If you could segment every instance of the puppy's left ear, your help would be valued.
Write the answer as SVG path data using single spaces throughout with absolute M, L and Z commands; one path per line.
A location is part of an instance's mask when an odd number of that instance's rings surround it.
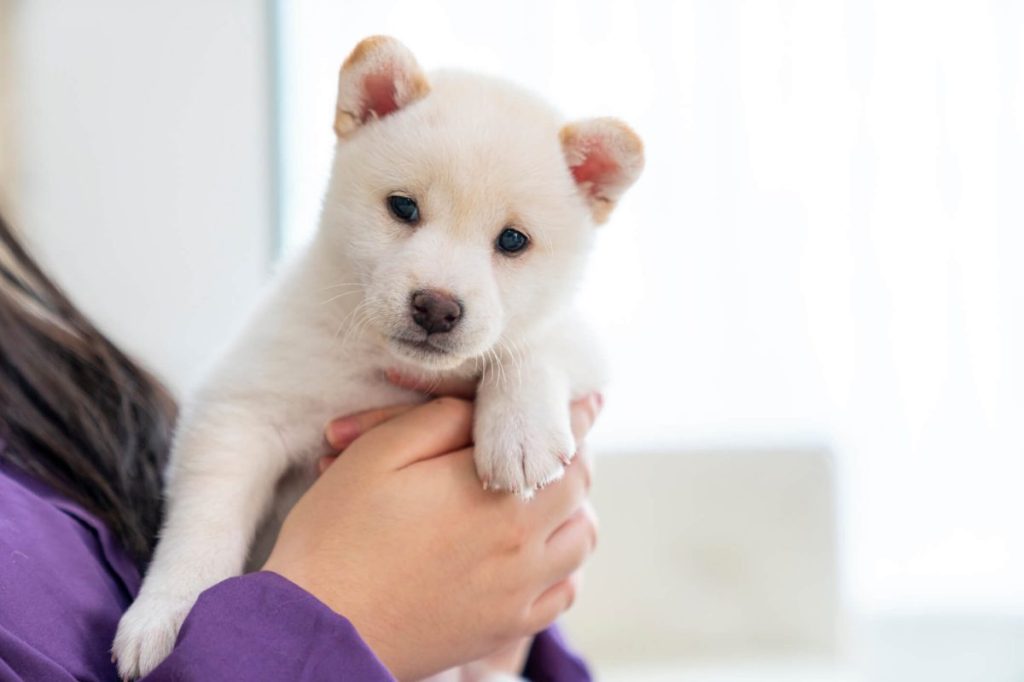
M 644 166 L 643 144 L 638 135 L 624 123 L 617 119 L 605 117 L 585 120 L 567 124 L 560 130 L 560 139 L 566 161 L 579 189 L 591 210 L 595 222 L 599 224 L 606 220 L 617 201 L 639 176 Z
M 372 120 L 386 117 L 428 94 L 430 89 L 427 79 L 412 53 L 397 39 L 387 36 L 372 36 L 361 41 L 343 63 L 340 73 L 334 130 L 339 138 L 344 139 L 350 136 L 364 124 Z

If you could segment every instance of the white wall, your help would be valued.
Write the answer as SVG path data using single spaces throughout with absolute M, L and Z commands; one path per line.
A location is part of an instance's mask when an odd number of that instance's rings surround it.
M 12 152 L 10 147 L 12 131 L 10 122 L 12 93 L 10 80 L 12 75 L 11 56 L 11 19 L 13 7 L 13 3 L 6 0 L 0 0 L 0 207 L 13 190 L 10 186 L 12 182 Z
M 592 442 L 603 451 L 822 444 L 839 455 L 845 585 L 855 607 L 870 609 L 1024 609 L 1024 272 L 1019 263 L 1024 252 L 1024 8 L 1011 0 L 786 1 L 684 0 L 673 2 L 550 0 L 492 3 L 465 0 L 383 0 L 370 4 L 306 0 L 279 3 L 284 21 L 284 223 L 291 243 L 301 241 L 314 223 L 332 142 L 330 126 L 337 66 L 358 39 L 375 32 L 393 33 L 408 44 L 428 69 L 451 66 L 494 72 L 532 88 L 571 116 L 620 115 L 646 140 L 648 165 L 603 232 L 584 298 L 611 344 L 615 380 Z
M 51 271 L 102 326 L 178 388 L 187 385 L 254 296 L 268 271 L 272 241 L 272 150 L 268 36 L 265 3 L 256 0 L 205 2 L 198 0 L 93 0 L 83 3 L 54 0 L 8 2 L 12 55 L 17 179 L 16 213 L 23 233 Z

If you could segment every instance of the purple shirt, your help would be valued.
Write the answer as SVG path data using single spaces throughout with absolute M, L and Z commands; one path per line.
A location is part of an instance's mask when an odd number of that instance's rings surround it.
M 117 623 L 139 588 L 141 575 L 103 523 L 83 509 L 0 461 L 0 681 L 33 680 L 60 682 L 67 680 L 112 681 L 119 679 L 109 653 Z M 295 584 L 278 575 L 262 571 L 226 580 L 203 592 L 184 623 L 172 654 L 145 680 L 207 680 L 286 681 L 341 680 L 357 682 L 389 681 L 394 679 L 360 637 L 351 623 Z M 555 630 L 547 630 L 535 637 L 524 675 L 539 682 L 569 682 L 591 679 L 583 662 L 569 651 Z

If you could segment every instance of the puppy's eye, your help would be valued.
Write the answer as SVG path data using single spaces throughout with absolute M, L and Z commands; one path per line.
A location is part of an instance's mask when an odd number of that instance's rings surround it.
M 509 227 L 504 229 L 499 235 L 496 241 L 496 245 L 499 251 L 508 254 L 515 254 L 524 250 L 528 244 L 529 238 L 519 231 Z
M 392 195 L 387 198 L 387 204 L 392 215 L 397 219 L 408 224 L 414 224 L 418 222 L 420 217 L 418 206 L 414 199 L 400 195 Z

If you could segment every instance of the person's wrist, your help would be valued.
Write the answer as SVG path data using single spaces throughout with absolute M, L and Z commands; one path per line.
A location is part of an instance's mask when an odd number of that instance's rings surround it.
M 365 610 L 350 602 L 342 603 L 339 594 L 346 591 L 323 584 L 312 574 L 302 568 L 301 562 L 284 561 L 273 554 L 267 560 L 261 570 L 274 573 L 291 582 L 311 595 L 337 614 L 350 622 L 363 642 L 373 653 L 378 660 L 399 680 L 409 679 L 408 673 L 399 652 L 387 642 L 386 638 L 378 636 L 378 630 L 388 631 L 387 627 L 364 617 Z M 382 611 L 375 615 L 375 621 L 379 621 L 385 616 Z
M 261 570 L 274 573 L 291 582 L 314 597 L 336 613 L 351 620 L 351 608 L 346 608 L 336 600 L 337 591 L 316 578 L 315 574 L 308 571 L 302 562 L 292 561 L 279 557 L 276 551 L 265 562 Z

